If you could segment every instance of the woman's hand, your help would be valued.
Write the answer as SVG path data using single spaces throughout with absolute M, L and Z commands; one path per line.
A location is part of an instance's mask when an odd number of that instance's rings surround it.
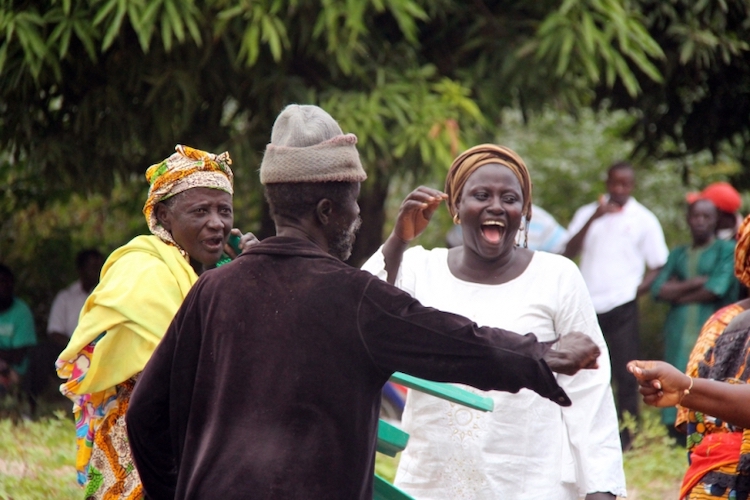
M 233 259 L 234 259 L 247 248 L 260 242 L 254 234 L 250 232 L 243 234 L 238 228 L 233 228 L 230 233 L 232 236 L 239 237 L 239 243 L 238 245 L 240 252 L 237 252 L 229 243 L 225 243 L 223 251 Z
M 424 186 L 420 186 L 409 194 L 401 204 L 393 232 L 393 235 L 405 243 L 409 242 L 421 234 L 427 226 L 432 216 L 439 206 L 447 197 L 446 193 Z
M 657 407 L 669 407 L 677 405 L 691 384 L 691 378 L 668 363 L 660 361 L 645 361 L 635 360 L 629 362 L 627 366 L 629 371 L 635 376 L 640 385 L 640 392 L 646 404 Z
M 657 407 L 666 407 L 678 405 L 711 415 L 738 427 L 750 428 L 750 406 L 745 403 L 750 400 L 750 384 L 735 384 L 722 381 L 690 377 L 671 365 L 661 361 L 637 361 L 628 362 L 628 368 L 639 381 L 641 394 L 645 403 Z M 726 329 L 731 329 L 731 325 Z
M 239 248 L 243 251 L 252 246 L 261 242 L 252 232 L 248 232 L 243 235 L 241 235 L 240 239 Z M 239 234 L 239 230 L 238 231 Z
M 398 213 L 394 229 L 383 246 L 383 254 L 388 283 L 394 284 L 400 267 L 403 255 L 410 241 L 417 237 L 426 227 L 435 211 L 448 195 L 440 191 L 422 186 L 420 186 L 409 194 L 402 203 Z

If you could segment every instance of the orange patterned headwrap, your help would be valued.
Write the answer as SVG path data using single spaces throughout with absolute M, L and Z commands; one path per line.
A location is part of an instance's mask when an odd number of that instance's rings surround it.
M 743 220 L 737 234 L 737 241 L 735 249 L 735 274 L 739 281 L 746 286 L 750 287 L 750 215 Z
M 230 167 L 232 163 L 228 151 L 217 155 L 178 144 L 175 148 L 176 152 L 166 159 L 149 167 L 146 172 L 146 178 L 150 185 L 148 197 L 143 209 L 150 231 L 165 242 L 179 247 L 175 242 L 172 237 L 159 223 L 154 212 L 154 208 L 156 204 L 191 188 L 204 187 L 221 190 L 233 195 L 233 174 Z
M 445 191 L 448 196 L 447 205 L 450 214 L 455 217 L 457 213 L 457 205 L 460 200 L 463 188 L 470 175 L 482 166 L 490 164 L 500 164 L 510 169 L 518 179 L 521 186 L 523 199 L 523 208 L 522 213 L 526 218 L 527 226 L 532 214 L 532 185 L 528 169 L 519 155 L 507 147 L 490 144 L 482 144 L 471 148 L 463 153 L 454 160 L 447 175 L 445 186 Z

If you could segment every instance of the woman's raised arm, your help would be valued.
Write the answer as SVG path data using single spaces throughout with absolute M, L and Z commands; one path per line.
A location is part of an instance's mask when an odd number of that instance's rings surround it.
M 441 191 L 426 187 L 420 186 L 409 194 L 401 204 L 394 229 L 386 241 L 382 250 L 385 262 L 388 283 L 394 284 L 405 251 L 411 241 L 422 233 L 429 223 L 432 216 L 447 195 Z

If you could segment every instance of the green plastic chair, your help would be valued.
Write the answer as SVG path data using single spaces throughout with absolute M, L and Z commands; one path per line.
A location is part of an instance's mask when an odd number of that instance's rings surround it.
M 474 394 L 449 384 L 429 381 L 398 372 L 391 377 L 392 382 L 456 403 L 475 409 L 483 411 L 492 411 L 494 407 L 492 399 Z M 378 430 L 377 452 L 393 457 L 399 452 L 404 450 L 408 442 L 409 434 L 380 418 Z M 414 498 L 396 487 L 375 473 L 373 500 L 414 500 Z

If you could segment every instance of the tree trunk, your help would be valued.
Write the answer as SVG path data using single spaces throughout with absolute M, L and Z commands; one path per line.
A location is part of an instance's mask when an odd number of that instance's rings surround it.
M 359 200 L 361 215 L 363 221 L 351 256 L 347 263 L 359 268 L 379 247 L 383 241 L 383 230 L 385 219 L 385 207 L 389 186 L 389 178 L 382 169 L 372 169 L 362 187 Z

